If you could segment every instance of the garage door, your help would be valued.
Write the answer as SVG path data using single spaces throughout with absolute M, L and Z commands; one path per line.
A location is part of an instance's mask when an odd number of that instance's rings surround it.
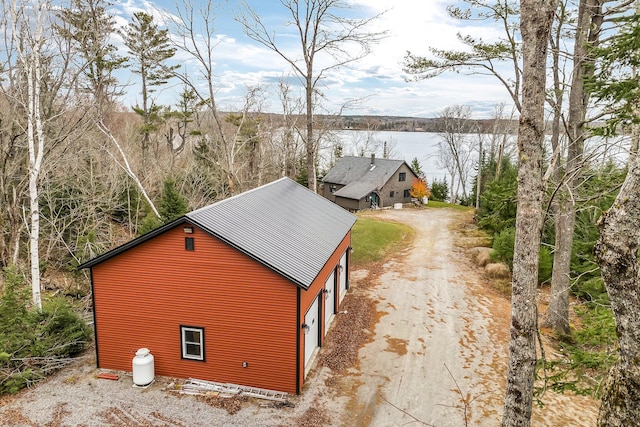
M 339 283 L 340 284 L 339 289 L 339 299 L 341 303 L 347 291 L 347 253 L 346 250 L 340 260 Z
M 335 271 L 331 273 L 331 274 L 325 283 L 325 335 L 326 335 L 328 328 L 329 323 L 331 319 L 335 312 Z
M 308 330 L 306 331 L 304 336 L 305 350 L 305 373 L 307 372 L 310 366 L 309 360 L 310 361 L 316 348 L 319 348 L 319 337 L 320 333 L 319 324 L 319 295 L 313 303 L 306 314 L 304 323 L 308 326 Z

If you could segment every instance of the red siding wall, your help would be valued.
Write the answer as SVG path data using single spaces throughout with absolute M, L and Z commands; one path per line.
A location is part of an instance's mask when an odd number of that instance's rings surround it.
M 304 322 L 305 314 L 314 301 L 317 296 L 324 288 L 325 283 L 333 270 L 339 265 L 340 259 L 344 253 L 351 245 L 351 232 L 349 232 L 331 256 L 308 290 L 301 292 L 301 306 L 300 323 L 299 328 Z M 299 373 L 301 381 L 301 388 L 304 382 L 304 374 L 305 370 L 304 361 L 304 356 L 305 352 L 304 345 L 304 339 L 300 339 L 300 347 L 299 351 L 302 356 L 299 368 Z M 321 345 L 323 345 L 325 333 L 324 328 L 325 321 L 324 316 L 324 305 L 320 308 L 322 314 L 321 319 L 322 328 L 321 339 Z M 339 301 L 339 288 L 334 295 Z M 321 304 L 325 304 L 324 303 L 324 298 L 321 298 Z M 344 274 L 347 272 L 342 272 L 339 274 Z
M 197 228 L 188 236 L 181 225 L 92 267 L 99 364 L 100 368 L 131 371 L 131 361 L 137 348 L 148 347 L 155 357 L 155 372 L 159 375 L 196 378 L 247 385 L 296 393 L 296 335 L 300 326 L 296 324 L 296 286 L 252 259 Z M 205 362 L 186 360 L 181 358 L 180 325 L 205 327 Z M 185 251 L 185 237 L 194 237 L 195 251 Z M 337 264 L 343 251 L 336 251 L 329 264 Z M 321 277 L 313 287 L 316 294 L 323 281 Z M 304 292 L 303 301 L 311 301 Z M 248 362 L 248 367 L 242 367 L 242 362 Z

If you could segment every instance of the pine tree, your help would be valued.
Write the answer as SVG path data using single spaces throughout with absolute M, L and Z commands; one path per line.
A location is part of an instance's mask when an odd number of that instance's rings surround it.
M 143 125 L 141 131 L 143 138 L 142 146 L 143 158 L 145 158 L 150 144 L 150 135 L 163 120 L 161 112 L 163 107 L 156 104 L 151 95 L 158 87 L 167 83 L 179 65 L 169 66 L 166 62 L 174 56 L 177 48 L 171 47 L 167 29 L 160 29 L 153 19 L 153 15 L 143 12 L 136 12 L 131 21 L 123 31 L 124 42 L 129 49 L 130 57 L 137 63 L 132 72 L 140 75 L 141 81 L 142 106 L 137 105 L 132 109 L 143 118 Z
M 414 172 L 419 178 L 424 179 L 424 173 L 422 169 L 421 165 L 417 157 L 414 157 L 411 163 L 411 168 Z
M 113 73 L 126 65 L 127 58 L 117 54 L 117 47 L 110 43 L 110 37 L 116 30 L 116 23 L 115 19 L 108 9 L 112 4 L 104 0 L 72 0 L 70 6 L 57 13 L 63 24 L 56 26 L 57 31 L 66 39 L 71 40 L 85 64 L 83 71 L 86 80 L 82 89 L 94 97 L 94 104 L 99 110 L 101 116 L 106 105 L 113 101 L 113 97 L 120 95 L 123 91 L 116 89 L 116 79 Z
M 163 187 L 163 193 L 159 209 L 162 221 L 166 223 L 182 216 L 188 211 L 188 205 L 186 199 L 178 192 L 175 179 L 171 178 L 167 178 L 164 182 Z
M 444 202 L 446 201 L 449 190 L 447 181 L 443 178 L 442 180 L 436 180 L 434 179 L 431 183 L 430 189 L 431 193 L 431 199 L 435 201 L 439 201 Z

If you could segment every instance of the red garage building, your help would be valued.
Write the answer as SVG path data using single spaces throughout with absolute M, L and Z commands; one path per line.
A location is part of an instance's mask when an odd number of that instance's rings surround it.
M 79 267 L 90 268 L 94 308 L 97 363 L 99 368 L 130 371 L 132 358 L 138 348 L 148 347 L 155 356 L 155 374 L 186 378 L 191 377 L 300 394 L 314 352 L 322 345 L 330 321 L 349 286 L 349 257 L 351 230 L 356 218 L 340 207 L 286 177 L 274 182 L 197 210 L 91 260 Z

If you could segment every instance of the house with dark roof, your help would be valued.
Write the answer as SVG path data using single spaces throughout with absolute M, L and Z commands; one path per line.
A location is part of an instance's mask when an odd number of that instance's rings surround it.
M 378 159 L 373 155 L 369 158 L 365 157 L 347 156 L 340 158 L 336 164 L 326 175 L 323 179 L 323 193 L 324 197 L 334 202 L 340 206 L 350 211 L 391 206 L 397 203 L 407 203 L 411 201 L 410 191 L 414 180 L 418 177 L 404 160 Z
M 355 222 L 355 216 L 288 178 L 282 179 L 194 211 L 93 259 L 79 267 L 91 269 L 97 366 L 104 369 L 132 371 L 132 359 L 138 349 L 148 348 L 153 356 L 155 374 L 183 378 L 195 378 L 299 394 L 315 354 L 322 345 L 331 321 L 349 287 L 349 258 L 351 243 L 351 229 Z

